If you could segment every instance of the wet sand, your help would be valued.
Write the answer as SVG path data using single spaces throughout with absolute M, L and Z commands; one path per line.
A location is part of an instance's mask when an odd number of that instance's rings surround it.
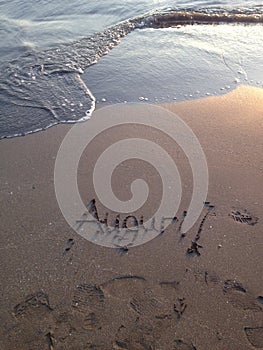
M 210 97 L 195 101 L 164 105 L 182 118 L 192 129 L 198 138 L 206 154 L 209 171 L 209 190 L 202 214 L 193 228 L 183 236 L 179 232 L 180 221 L 191 197 L 192 183 L 190 168 L 181 150 L 173 145 L 164 137 L 159 137 L 158 142 L 170 151 L 179 169 L 183 181 L 183 198 L 178 213 L 178 222 L 173 223 L 154 240 L 135 248 L 113 249 L 96 245 L 84 239 L 69 227 L 61 213 L 56 200 L 53 179 L 54 167 L 57 151 L 70 126 L 66 125 L 54 127 L 46 131 L 15 139 L 1 140 L 1 260 L 0 315 L 1 325 L 0 348 L 7 350 L 32 350 L 143 349 L 169 349 L 189 350 L 218 349 L 245 350 L 263 348 L 263 291 L 262 256 L 263 238 L 262 233 L 263 181 L 263 90 L 250 87 L 240 87 L 235 91 L 220 97 Z M 104 135 L 104 139 L 90 148 L 81 160 L 78 178 L 81 195 L 86 202 L 96 197 L 91 182 L 91 171 L 98 153 L 110 142 L 125 136 L 121 128 L 110 136 Z M 117 194 L 125 198 L 129 195 L 123 190 L 122 181 L 129 181 L 142 172 L 152 183 L 153 194 L 146 210 L 155 210 L 160 194 L 160 180 L 157 174 L 152 180 L 152 168 L 140 163 L 131 171 L 131 163 L 124 167 L 113 182 Z M 144 136 L 145 130 L 141 128 L 134 128 L 129 135 Z M 105 209 L 97 200 L 96 204 L 99 216 L 104 217 Z

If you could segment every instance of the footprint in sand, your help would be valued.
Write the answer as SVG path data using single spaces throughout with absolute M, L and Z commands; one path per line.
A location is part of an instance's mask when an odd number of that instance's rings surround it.
M 52 311 L 52 308 L 50 307 L 48 295 L 42 291 L 30 295 L 25 298 L 25 300 L 15 306 L 14 309 L 13 315 L 17 318 L 31 317 L 35 317 L 39 318 Z
M 156 299 L 154 291 L 147 285 L 147 282 L 143 276 L 125 275 L 113 279 L 102 284 L 101 287 L 105 294 L 107 296 L 122 300 L 137 317 L 142 317 L 149 320 L 167 320 L 176 319 L 180 318 L 185 309 L 185 305 L 182 298 L 180 305 L 179 299 L 175 297 L 171 291 L 176 290 L 179 283 L 175 281 L 169 282 L 161 282 L 160 285 L 162 289 L 169 289 L 169 293 L 170 301 L 160 296 Z M 178 302 L 178 305 L 175 303 Z
M 255 347 L 256 348 L 263 348 L 263 327 L 257 327 L 253 328 L 245 327 L 244 330 L 246 334 L 247 338 L 251 345 Z
M 244 310 L 248 310 L 256 312 L 262 312 L 263 310 L 261 304 L 263 304 L 263 297 L 260 296 L 257 298 L 253 295 L 240 283 L 232 279 L 228 279 L 224 281 L 219 277 L 216 273 L 212 272 L 198 270 L 193 272 L 196 280 L 197 281 L 201 281 L 208 285 L 213 284 L 217 285 L 222 286 L 223 291 L 224 295 L 227 299 L 228 303 L 230 303 L 233 307 L 240 308 Z
M 235 307 L 239 307 L 243 309 L 244 310 L 249 310 L 258 312 L 262 311 L 262 309 L 256 298 L 248 292 L 241 284 L 234 280 L 229 280 L 224 281 L 224 284 L 223 291 L 229 302 Z
M 116 335 L 116 338 L 112 346 L 113 350 L 152 350 L 156 349 L 156 346 L 154 338 L 154 329 L 152 325 L 144 319 L 137 318 L 135 322 L 128 327 L 128 328 L 122 325 L 119 329 Z
M 105 298 L 102 289 L 98 286 L 90 284 L 79 284 L 76 288 L 73 295 L 72 303 L 72 307 L 76 310 L 82 313 L 86 314 L 90 311 L 91 312 L 95 309 L 99 307 L 103 304 Z
M 256 224 L 258 222 L 258 218 L 252 215 L 246 210 L 232 210 L 230 214 L 229 215 L 233 220 L 239 223 L 247 224 L 252 226 Z
M 129 299 L 133 296 L 141 293 L 145 286 L 146 280 L 144 277 L 136 275 L 122 275 L 114 278 L 105 282 L 100 285 L 101 290 L 104 292 L 105 296 L 109 296 L 114 298 L 121 299 L 126 300 L 124 299 Z
M 147 318 L 153 318 L 155 314 L 163 314 L 162 311 L 162 305 L 159 300 L 158 300 L 151 295 L 151 293 L 147 293 L 147 291 L 144 291 L 140 296 L 136 296 L 131 299 L 129 305 L 132 310 L 136 312 L 139 316 L 143 316 Z

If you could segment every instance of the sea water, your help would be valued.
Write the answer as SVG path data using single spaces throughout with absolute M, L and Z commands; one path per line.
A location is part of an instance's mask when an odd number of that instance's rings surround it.
M 0 1 L 1 28 L 0 33 L 0 137 L 11 137 L 38 131 L 59 123 L 80 121 L 88 119 L 98 104 L 125 102 L 156 103 L 167 101 L 179 101 L 226 93 L 240 84 L 248 84 L 263 87 L 263 30 L 263 7 L 261 1 L 173 1 L 169 0 L 157 1 L 150 0 L 102 1 L 56 1 L 44 0 L 36 2 L 28 0 L 24 1 L 10 0 L 12 1 Z

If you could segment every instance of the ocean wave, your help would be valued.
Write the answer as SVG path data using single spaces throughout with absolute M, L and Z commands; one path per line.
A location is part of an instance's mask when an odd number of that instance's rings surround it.
M 142 16 L 134 19 L 130 22 L 135 23 L 136 28 L 147 27 L 157 28 L 170 27 L 176 25 L 203 24 L 215 24 L 232 23 L 237 24 L 241 23 L 246 24 L 263 24 L 263 7 L 258 6 L 256 10 L 254 9 L 233 10 L 230 11 L 225 9 L 215 9 L 191 10 L 176 10 L 156 11 Z
M 69 123 L 88 119 L 95 108 L 95 98 L 81 79 L 81 75 L 87 67 L 98 62 L 101 57 L 106 54 L 114 47 L 119 44 L 120 39 L 136 29 L 151 28 L 164 28 L 184 25 L 205 24 L 263 24 L 263 6 L 258 8 L 226 11 L 225 9 L 181 10 L 172 10 L 154 11 L 122 22 L 103 31 L 68 44 L 63 44 L 51 49 L 40 52 L 30 48 L 18 58 L 5 64 L 1 69 L 0 86 L 1 91 L 0 100 L 0 138 L 15 136 L 37 131 L 59 123 Z

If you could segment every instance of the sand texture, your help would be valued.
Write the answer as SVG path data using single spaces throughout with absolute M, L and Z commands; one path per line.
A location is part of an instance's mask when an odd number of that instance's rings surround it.
M 70 126 L 66 125 L 54 127 L 46 131 L 19 138 L 0 140 L 1 171 L 1 223 L 0 350 L 86 350 L 90 349 L 117 350 L 123 349 L 136 350 L 250 350 L 263 348 L 263 171 L 263 90 L 251 87 L 240 87 L 226 96 L 206 98 L 194 101 L 164 105 L 182 118 L 192 129 L 198 138 L 206 154 L 209 172 L 209 190 L 202 214 L 192 229 L 182 236 L 180 226 L 191 195 L 192 187 L 191 169 L 181 150 L 163 135 L 159 137 L 144 128 L 131 128 L 129 136 L 146 137 L 155 141 L 168 150 L 176 162 L 182 178 L 183 198 L 175 221 L 156 238 L 138 247 L 124 247 L 108 248 L 94 244 L 78 235 L 66 222 L 58 206 L 55 195 L 53 177 L 55 161 L 58 149 Z M 80 192 L 85 202 L 95 199 L 99 219 L 103 218 L 106 210 L 100 203 L 92 186 L 92 171 L 97 155 L 111 142 L 126 136 L 120 128 L 110 135 L 105 135 L 84 154 L 80 163 L 78 177 Z M 142 174 L 151 183 L 149 201 L 144 210 L 144 214 L 156 209 L 160 195 L 161 181 L 149 164 L 128 162 L 117 173 L 112 183 L 117 195 L 125 199 L 129 195 L 124 184 Z M 110 219 L 116 218 L 116 213 L 109 212 Z

